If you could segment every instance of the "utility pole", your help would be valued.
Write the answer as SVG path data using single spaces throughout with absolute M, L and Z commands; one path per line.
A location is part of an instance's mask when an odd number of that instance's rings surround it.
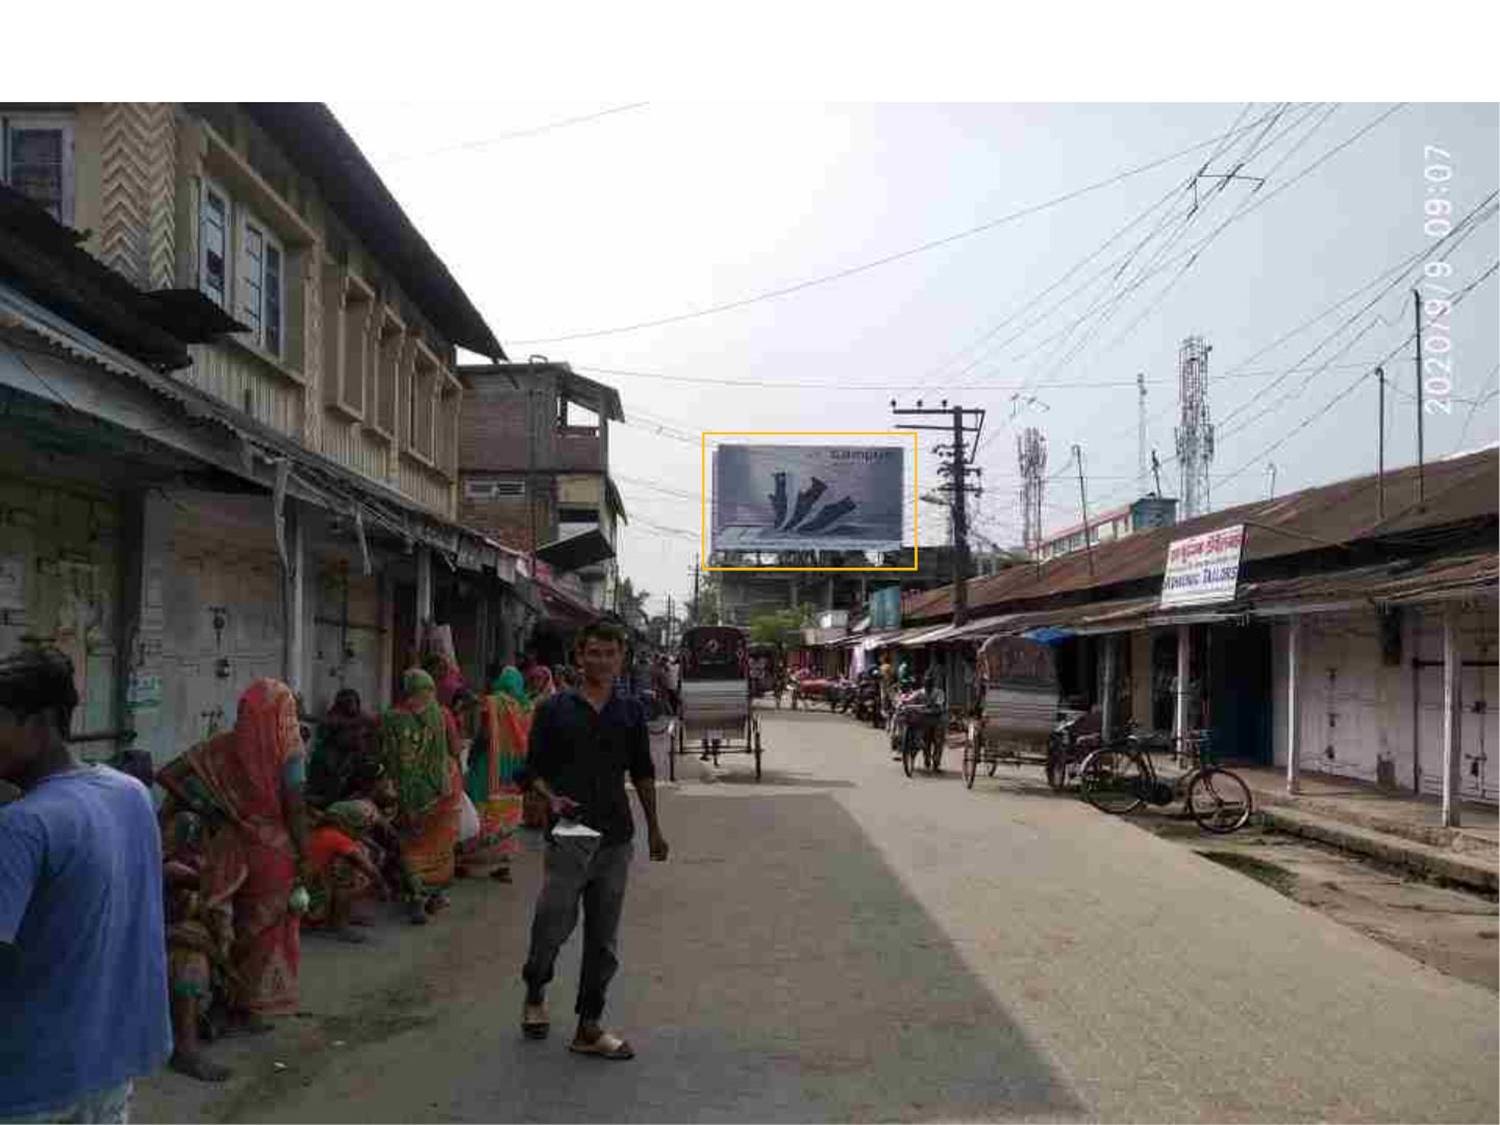
M 1155 482 L 1156 496 L 1159 497 L 1163 496 L 1160 475 L 1160 463 L 1156 451 L 1152 449 L 1151 456 L 1151 462 L 1152 470 Z
M 693 610 L 692 616 L 695 625 L 700 624 L 699 618 L 700 608 L 700 594 L 699 590 L 700 572 L 700 557 L 695 554 L 694 575 L 694 587 Z
M 1421 297 L 1419 289 L 1413 289 L 1415 324 L 1416 404 L 1417 434 L 1417 499 L 1419 505 L 1423 503 L 1425 496 L 1423 390 L 1422 327 L 1421 312 Z
M 1138 373 L 1137 379 L 1138 393 L 1138 486 L 1139 494 L 1144 496 L 1148 488 L 1147 436 L 1147 391 L 1144 373 Z
M 1080 495 L 1085 543 L 1090 575 L 1094 575 L 1094 565 L 1092 553 L 1091 532 L 1089 524 L 1085 483 L 1084 462 L 1081 445 L 1073 444 L 1073 453 L 1078 469 Z
M 1276 466 L 1274 462 L 1267 462 L 1268 486 L 1268 490 L 1267 499 L 1275 499 Z
M 1379 388 L 1378 399 L 1377 478 L 1377 518 L 1383 522 L 1385 512 L 1384 475 L 1384 421 L 1385 399 L 1385 376 L 1382 365 L 1375 368 Z
M 966 408 L 959 405 L 950 406 L 945 398 L 939 408 L 925 408 L 919 398 L 915 408 L 898 408 L 893 398 L 890 406 L 895 415 L 947 415 L 950 420 L 945 424 L 898 424 L 897 428 L 919 430 L 941 430 L 951 435 L 951 446 L 939 446 L 938 451 L 947 455 L 947 461 L 939 466 L 939 474 L 949 478 L 949 483 L 939 487 L 938 491 L 952 493 L 952 541 L 955 563 L 953 625 L 964 625 L 967 621 L 967 581 L 969 573 L 968 529 L 966 499 L 971 492 L 978 496 L 981 490 L 967 482 L 967 474 L 981 475 L 982 470 L 971 468 L 974 453 L 966 450 L 966 441 L 972 434 L 976 451 L 986 412 L 981 408 Z M 971 415 L 977 419 L 972 425 L 968 420 Z

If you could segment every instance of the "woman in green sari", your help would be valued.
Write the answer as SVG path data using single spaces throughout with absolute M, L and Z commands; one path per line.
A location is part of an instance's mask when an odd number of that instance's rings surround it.
M 521 821 L 523 797 L 519 782 L 524 767 L 531 722 L 531 706 L 520 671 L 513 666 L 506 666 L 482 701 L 481 731 L 471 750 L 466 779 L 466 790 L 480 816 L 480 835 L 464 847 L 465 866 L 491 866 L 491 876 L 503 882 L 511 881 L 510 858 L 518 849 L 514 834 Z
M 408 905 L 416 922 L 424 907 L 429 913 L 447 904 L 440 890 L 453 882 L 463 783 L 460 772 L 461 736 L 453 716 L 436 701 L 436 686 L 431 676 L 421 669 L 409 669 L 402 678 L 403 700 L 382 715 L 380 738 L 381 754 L 387 777 L 394 781 L 397 797 L 397 826 L 402 854 L 416 886 L 408 892 Z

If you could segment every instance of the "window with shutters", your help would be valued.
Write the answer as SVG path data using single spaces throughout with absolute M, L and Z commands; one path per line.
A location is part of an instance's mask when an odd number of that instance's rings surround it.
M 223 309 L 229 309 L 229 282 L 228 278 L 230 205 L 228 197 L 213 181 L 204 180 L 201 187 L 199 225 L 199 289 Z
M 284 279 L 284 249 L 265 224 L 245 207 L 239 207 L 240 233 L 237 278 L 234 306 L 235 316 L 250 329 L 241 339 L 276 357 L 281 357 L 284 338 L 283 314 L 285 306 Z
M 435 434 L 435 410 L 440 367 L 431 351 L 418 342 L 408 382 L 404 438 L 404 448 L 429 464 L 433 462 Z
M 377 360 L 374 393 L 370 416 L 373 428 L 388 440 L 393 437 L 396 429 L 396 413 L 398 389 L 401 384 L 402 371 L 412 348 L 406 336 L 405 326 L 394 311 L 387 307 L 381 311 L 377 345 Z
M 43 207 L 60 222 L 70 226 L 74 218 L 74 138 L 72 117 L 60 115 L 0 115 L 0 181 Z

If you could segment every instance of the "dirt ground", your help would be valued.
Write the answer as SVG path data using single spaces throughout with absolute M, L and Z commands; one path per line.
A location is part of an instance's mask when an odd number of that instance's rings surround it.
M 1500 993 L 1500 908 L 1494 899 L 1460 889 L 1435 885 L 1414 876 L 1309 840 L 1254 826 L 1228 836 L 1217 837 L 1201 831 L 1192 821 L 1173 814 L 1173 810 L 1151 809 L 1134 815 L 1138 825 L 1267 885 L 1277 891 L 1442 972 Z

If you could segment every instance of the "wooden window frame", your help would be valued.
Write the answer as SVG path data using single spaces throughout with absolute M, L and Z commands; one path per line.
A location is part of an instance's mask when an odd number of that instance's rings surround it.
M 76 116 L 68 113 L 0 113 L 0 182 L 11 184 L 11 151 L 10 138 L 12 130 L 27 131 L 58 130 L 62 135 L 62 153 L 59 215 L 55 216 L 62 225 L 71 227 L 76 219 Z
M 384 305 L 378 310 L 374 344 L 376 361 L 373 404 L 366 421 L 366 428 L 389 443 L 394 443 L 398 424 L 398 410 L 404 369 L 413 351 L 405 323 L 391 305 Z
M 235 232 L 234 208 L 232 198 L 219 182 L 205 176 L 200 178 L 199 184 L 197 216 L 198 290 L 226 312 L 233 308 L 233 274 L 235 266 L 234 244 Z M 205 234 L 205 215 L 210 194 L 217 197 L 223 206 L 223 292 L 218 298 L 206 288 L 208 272 L 208 250 Z
M 236 204 L 234 268 L 231 275 L 234 281 L 231 308 L 240 312 L 242 295 L 238 293 L 246 244 L 252 231 L 260 237 L 262 250 L 259 274 L 259 307 L 256 311 L 256 320 L 248 339 L 240 340 L 279 364 L 284 361 L 285 346 L 288 337 L 286 312 L 287 306 L 286 279 L 288 256 L 285 246 L 272 227 L 248 206 Z M 277 296 L 280 313 L 280 322 L 277 327 L 281 342 L 279 350 L 273 351 L 266 345 L 267 325 L 267 270 L 268 252 L 273 248 L 280 257 L 281 265 Z

